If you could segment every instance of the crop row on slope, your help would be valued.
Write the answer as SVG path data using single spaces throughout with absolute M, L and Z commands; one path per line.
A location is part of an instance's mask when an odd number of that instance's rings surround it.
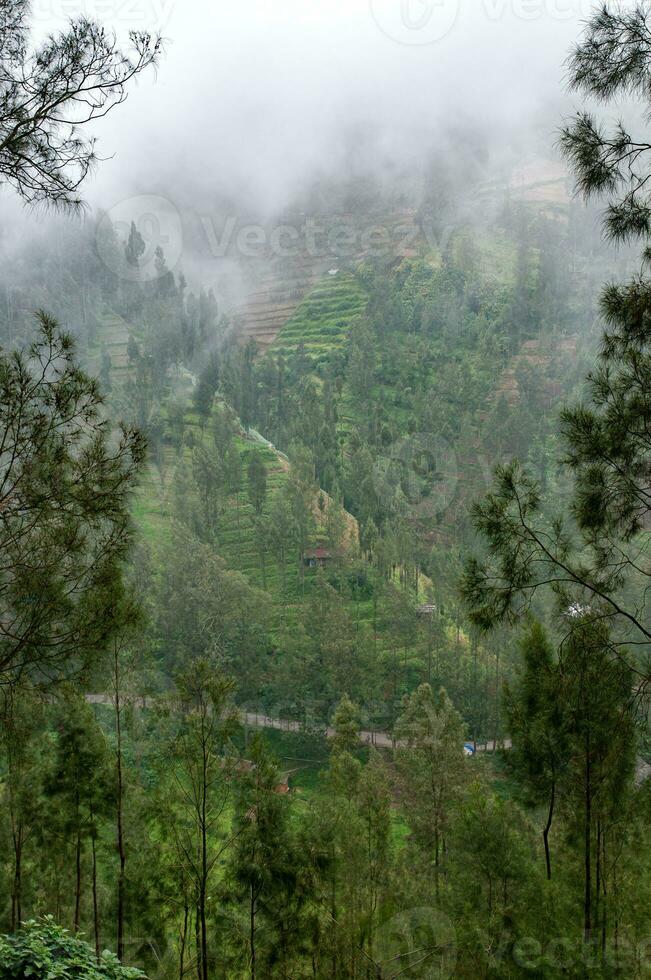
M 364 309 L 368 297 L 353 275 L 338 273 L 325 279 L 314 288 L 282 328 L 272 348 L 275 353 L 292 354 L 302 345 L 308 355 L 317 362 L 325 358 L 331 350 L 341 348 L 345 342 L 352 322 Z

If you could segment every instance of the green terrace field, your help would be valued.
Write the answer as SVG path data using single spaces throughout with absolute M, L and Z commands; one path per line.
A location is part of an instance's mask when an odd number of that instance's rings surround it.
M 302 344 L 307 354 L 318 363 L 325 359 L 330 351 L 341 348 L 345 342 L 351 323 L 365 308 L 367 294 L 352 275 L 339 272 L 335 275 L 328 276 L 313 289 L 282 328 L 271 349 L 277 353 L 292 354 Z
M 283 566 L 267 543 L 261 540 L 255 526 L 254 513 L 247 493 L 247 466 L 252 453 L 258 453 L 265 463 L 267 480 L 267 500 L 265 511 L 267 517 L 275 495 L 283 493 L 287 483 L 289 464 L 279 453 L 242 435 L 235 435 L 235 440 L 242 462 L 242 484 L 239 493 L 223 493 L 215 529 L 215 548 L 230 569 L 242 573 L 250 583 L 268 593 L 278 614 L 277 625 L 286 627 L 293 608 L 308 600 L 316 579 L 314 570 L 301 568 L 297 554 L 288 549 Z M 198 505 L 192 470 L 192 448 L 186 444 L 181 453 L 167 441 L 156 463 L 150 462 L 133 505 L 134 518 L 151 550 L 154 559 L 169 537 L 175 512 L 175 498 L 181 481 L 186 480 L 184 495 L 190 506 Z M 186 414 L 186 433 L 191 432 L 194 443 L 215 452 L 209 420 L 202 432 L 196 416 L 189 408 Z M 357 621 L 371 617 L 371 603 L 351 603 Z M 325 544 L 325 530 L 317 521 L 313 545 Z M 315 499 L 315 514 L 319 512 Z
M 131 334 L 137 339 L 141 339 L 134 327 L 115 312 L 106 312 L 97 316 L 97 326 L 94 341 L 87 352 L 94 372 L 99 373 L 102 353 L 109 354 L 111 365 L 111 376 L 114 381 L 123 381 L 127 375 L 129 363 L 127 353 L 127 347 Z
M 213 546 L 229 570 L 241 573 L 251 585 L 264 590 L 270 601 L 270 633 L 281 649 L 285 640 L 310 614 L 310 606 L 327 582 L 341 596 L 341 609 L 352 631 L 358 632 L 379 661 L 397 662 L 398 642 L 392 617 L 392 607 L 382 594 L 374 600 L 373 572 L 353 547 L 348 557 L 334 558 L 323 571 L 305 567 L 295 549 L 287 548 L 284 564 L 271 544 L 260 537 L 247 491 L 247 465 L 252 453 L 260 454 L 267 470 L 267 498 L 264 515 L 268 519 L 275 496 L 285 492 L 289 475 L 289 463 L 274 450 L 240 434 L 234 437 L 242 462 L 242 485 L 238 494 L 223 492 L 214 532 Z M 133 505 L 134 519 L 149 548 L 154 574 L 160 566 L 164 546 L 170 539 L 180 496 L 187 507 L 199 507 L 192 469 L 192 448 L 186 444 L 181 453 L 168 439 L 156 462 L 149 463 Z M 196 416 L 189 408 L 186 414 L 186 436 L 210 452 L 215 452 L 210 419 L 202 431 Z M 401 671 L 419 671 L 416 652 L 403 650 L 400 656 Z M 432 585 L 422 577 L 419 586 L 422 594 L 402 593 L 413 607 L 426 600 L 426 585 Z M 316 528 L 312 545 L 325 544 L 325 529 L 319 521 L 318 495 L 315 504 Z M 396 571 L 395 591 L 403 593 Z

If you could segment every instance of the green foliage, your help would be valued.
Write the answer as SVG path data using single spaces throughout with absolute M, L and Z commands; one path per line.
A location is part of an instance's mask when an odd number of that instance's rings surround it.
M 406 818 L 411 828 L 416 845 L 433 858 L 436 890 L 438 896 L 441 855 L 452 819 L 453 810 L 458 803 L 467 777 L 466 763 L 463 752 L 463 722 L 443 689 L 436 698 L 429 686 L 425 684 L 403 699 L 403 711 L 395 726 L 394 737 L 402 743 L 396 750 L 396 763 L 409 804 L 406 811 Z
M 607 326 L 596 368 L 588 377 L 588 400 L 565 409 L 561 415 L 562 463 L 571 494 L 564 507 L 552 517 L 553 504 L 540 481 L 518 462 L 498 468 L 494 488 L 474 512 L 475 525 L 487 542 L 490 558 L 468 562 L 463 587 L 474 620 L 482 627 L 517 617 L 533 603 L 540 592 L 550 592 L 559 613 L 589 605 L 595 619 L 608 618 L 617 634 L 615 642 L 631 639 L 641 649 L 651 641 L 645 610 L 647 567 L 638 557 L 645 546 L 647 517 L 650 503 L 647 476 L 650 464 L 647 432 L 650 414 L 651 366 L 648 313 L 651 303 L 651 284 L 643 274 L 622 285 L 611 284 L 603 291 L 600 308 Z M 610 193 L 606 222 L 612 235 L 620 240 L 634 235 L 648 238 L 647 174 L 640 159 L 649 147 L 633 142 L 622 129 L 611 141 L 603 135 L 590 116 L 582 116 L 564 133 L 563 142 L 581 189 L 586 193 Z M 585 39 L 576 50 L 572 64 L 572 79 L 579 90 L 606 100 L 625 91 L 647 102 L 649 69 L 647 9 L 638 5 L 631 11 L 599 10 L 588 24 Z
M 337 706 L 333 719 L 333 725 L 335 733 L 331 741 L 331 750 L 336 753 L 345 751 L 351 753 L 357 749 L 359 741 L 359 710 L 350 699 L 348 695 L 344 695 Z
M 561 415 L 566 461 L 576 489 L 568 503 L 554 464 L 557 426 L 551 408 L 580 376 L 576 348 L 592 306 L 586 293 L 603 257 L 571 208 L 552 220 L 524 204 L 509 204 L 479 227 L 456 229 L 441 246 L 396 263 L 369 263 L 323 280 L 299 305 L 266 355 L 225 329 L 212 293 L 189 294 L 157 248 L 154 283 L 125 282 L 94 265 L 85 230 L 62 254 L 67 309 L 112 390 L 106 418 L 125 412 L 146 432 L 151 454 L 135 510 L 152 553 L 129 555 L 128 497 L 136 459 L 117 465 L 96 388 L 68 357 L 68 340 L 43 321 L 61 347 L 45 373 L 63 368 L 66 384 L 46 386 L 29 410 L 31 443 L 74 396 L 95 410 L 72 436 L 65 425 L 43 454 L 27 452 L 20 476 L 31 489 L 25 501 L 2 495 L 5 555 L 44 486 L 54 491 L 46 528 L 14 562 L 19 589 L 42 585 L 41 631 L 25 639 L 6 673 L 23 674 L 4 699 L 0 748 L 0 896 L 0 916 L 13 933 L 27 916 L 55 907 L 60 921 L 95 934 L 95 953 L 47 920 L 0 940 L 0 961 L 10 976 L 136 976 L 100 950 L 105 944 L 161 980 L 190 975 L 355 980 L 443 970 L 464 977 L 517 977 L 532 968 L 545 976 L 582 975 L 581 960 L 592 957 L 595 976 L 636 975 L 615 960 L 644 933 L 649 887 L 649 790 L 635 786 L 637 672 L 645 669 L 622 627 L 635 627 L 644 640 L 646 571 L 649 289 L 644 278 L 606 292 L 602 305 L 610 328 L 586 403 Z M 579 76 L 593 93 L 647 89 L 643 50 L 628 30 L 642 22 L 618 20 L 636 64 L 616 65 L 623 53 L 606 12 L 592 24 L 612 76 L 602 84 L 585 48 Z M 491 552 L 473 561 L 464 580 L 476 627 L 505 626 L 490 636 L 469 625 L 455 588 L 470 536 L 469 504 L 497 462 L 497 484 L 475 514 Z M 138 272 L 147 250 L 135 224 L 124 241 L 103 221 L 96 242 L 117 270 Z M 24 674 L 46 683 L 70 672 L 49 640 L 60 626 L 73 628 L 68 648 L 87 670 L 77 690 L 38 695 Z M 117 545 L 97 590 L 76 593 L 87 545 Z M 37 375 L 28 355 L 4 355 L 5 392 L 20 417 L 20 385 Z M 580 158 L 615 193 L 618 179 L 588 125 Z M 127 557 L 149 620 L 126 616 L 121 563 Z M 468 759 L 463 742 L 501 736 L 505 723 L 513 743 L 499 760 L 481 748 Z M 506 627 L 531 607 L 550 627 L 530 626 L 519 649 Z M 7 632 L 31 618 L 13 602 L 11 571 L 0 621 Z M 274 715 L 276 728 L 253 735 L 237 704 Z M 613 226 L 628 227 L 644 231 L 644 202 L 629 201 Z M 2 299 L 0 320 L 6 336 L 18 331 L 13 301 Z M 578 952 L 566 970 L 547 949 L 558 941 Z M 46 561 L 41 583 L 30 562 L 35 546 Z M 90 646 L 105 654 L 110 639 L 112 664 L 85 655 Z M 79 695 L 92 687 L 106 693 L 91 706 Z M 105 632 L 82 631 L 97 611 Z M 65 605 L 70 581 L 79 623 Z M 282 747 L 282 773 L 271 747 Z
M 49 916 L 37 922 L 33 920 L 27 921 L 16 935 L 0 936 L 0 979 L 5 980 L 75 980 L 138 980 L 146 976 L 139 970 L 121 966 L 116 957 L 108 951 L 103 951 L 98 962 L 93 949 L 88 944 L 54 923 L 53 918 Z
M 257 516 L 261 514 L 265 504 L 267 495 L 267 487 L 266 470 L 264 462 L 260 454 L 256 452 L 250 455 L 247 472 L 248 478 L 248 493 L 251 504 Z
M 646 184 L 646 161 L 650 146 L 630 135 L 622 121 L 608 134 L 590 112 L 579 112 L 573 123 L 561 130 L 561 146 L 575 173 L 578 188 L 586 196 L 607 194 L 610 198 L 605 219 L 606 233 L 615 240 L 642 239 L 648 241 L 651 231 L 651 212 Z M 637 3 L 629 9 L 611 8 L 605 4 L 593 14 L 586 26 L 584 38 L 575 48 L 570 63 L 570 82 L 573 88 L 587 97 L 607 102 L 622 96 L 637 97 L 645 111 L 648 106 L 650 69 L 649 46 L 651 40 L 646 3 Z
M 40 313 L 36 338 L 27 350 L 1 353 L 0 360 L 0 441 L 2 446 L 3 472 L 0 490 L 0 538 L 6 571 L 0 590 L 0 670 L 6 683 L 16 682 L 22 673 L 64 678 L 80 671 L 103 650 L 115 626 L 112 611 L 121 587 L 121 566 L 132 540 L 130 502 L 136 478 L 144 460 L 145 442 L 140 432 L 125 425 L 116 439 L 112 439 L 97 382 L 80 369 L 73 341 L 50 316 Z

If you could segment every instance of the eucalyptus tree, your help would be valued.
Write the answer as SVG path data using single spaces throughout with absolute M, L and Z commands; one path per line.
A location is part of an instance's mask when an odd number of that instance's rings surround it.
M 249 744 L 249 766 L 236 779 L 233 831 L 233 846 L 230 851 L 225 886 L 227 908 L 237 904 L 231 915 L 237 942 L 236 959 L 245 964 L 246 975 L 253 980 L 257 977 L 285 977 L 298 975 L 295 970 L 305 946 L 304 918 L 309 912 L 308 903 L 314 899 L 303 853 L 299 849 L 292 824 L 291 801 L 286 793 L 279 792 L 281 775 L 262 735 L 255 735 Z
M 414 693 L 403 698 L 402 712 L 395 725 L 394 736 L 400 743 L 396 751 L 396 766 L 401 777 L 406 818 L 418 847 L 433 858 L 435 891 L 438 902 L 440 892 L 441 863 L 454 806 L 458 804 L 461 792 L 467 779 L 467 771 L 463 748 L 464 728 L 462 720 L 443 688 L 436 696 L 428 684 L 423 684 Z
M 207 980 L 214 975 L 214 952 L 211 948 L 209 929 L 213 889 L 220 861 L 235 839 L 227 824 L 228 809 L 232 795 L 231 783 L 239 762 L 231 741 L 239 725 L 238 717 L 231 703 L 233 685 L 218 673 L 209 660 L 202 658 L 189 662 L 177 679 L 169 719 L 172 725 L 167 742 L 161 746 L 161 813 L 164 838 L 171 838 L 177 893 L 185 896 L 184 925 L 181 939 L 184 946 L 188 938 L 188 911 L 192 911 L 194 918 L 197 972 L 200 980 Z
M 2 781 L 0 795 L 3 816 L 8 828 L 11 855 L 7 865 L 10 878 L 10 927 L 12 932 L 23 922 L 25 907 L 25 866 L 42 823 L 44 810 L 43 779 L 48 759 L 49 745 L 44 737 L 45 723 L 43 705 L 35 692 L 27 688 L 20 689 L 6 688 L 2 691 L 0 706 L 0 757 L 2 761 Z
M 80 696 L 65 696 L 56 713 L 57 734 L 53 761 L 45 781 L 45 791 L 50 803 L 49 823 L 63 848 L 73 854 L 74 880 L 74 901 L 73 924 L 75 933 L 81 928 L 86 853 L 90 844 L 91 860 L 90 873 L 92 897 L 92 917 L 97 955 L 101 954 L 98 894 L 98 865 L 97 844 L 102 823 L 114 809 L 114 776 L 107 740 L 90 707 Z

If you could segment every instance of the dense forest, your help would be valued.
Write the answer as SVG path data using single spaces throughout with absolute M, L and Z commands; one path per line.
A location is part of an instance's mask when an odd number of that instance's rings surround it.
M 651 463 L 651 225 L 646 138 L 651 74 L 651 14 L 646 5 L 596 10 L 569 58 L 574 94 L 608 108 L 623 96 L 634 103 L 635 134 L 581 109 L 556 135 L 564 167 L 537 159 L 529 183 L 487 177 L 480 150 L 431 153 L 421 181 L 391 183 L 345 173 L 298 189 L 276 223 L 287 231 L 287 215 L 317 214 L 332 247 L 281 249 L 241 257 L 231 290 L 135 216 L 127 223 L 84 205 L 83 190 L 98 158 L 89 125 L 120 108 L 136 79 L 166 65 L 161 38 L 133 31 L 127 51 L 110 32 L 83 16 L 41 42 L 32 40 L 32 12 L 21 0 L 0 1 L 0 181 L 28 206 L 51 208 L 39 235 L 3 236 L 0 295 L 0 978 L 396 980 L 400 977 L 645 977 L 651 968 L 651 742 L 648 725 L 650 623 L 646 615 Z

